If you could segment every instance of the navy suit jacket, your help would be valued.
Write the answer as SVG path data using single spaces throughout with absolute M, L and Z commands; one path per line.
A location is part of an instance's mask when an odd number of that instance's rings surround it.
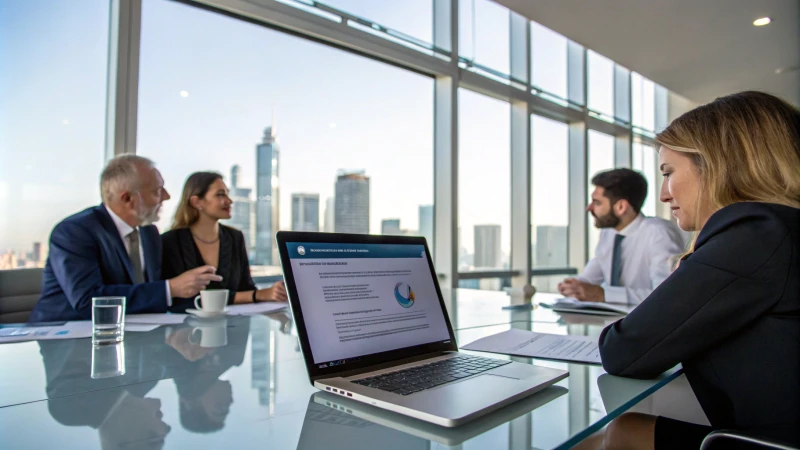
M 109 296 L 126 296 L 126 313 L 162 313 L 167 311 L 167 295 L 165 281 L 160 281 L 161 261 L 161 240 L 156 226 L 144 226 L 139 228 L 140 244 L 144 251 L 144 261 L 146 282 L 134 285 L 132 266 L 117 228 L 105 207 L 101 205 L 89 208 L 66 219 L 55 227 L 50 237 L 49 254 L 44 272 L 41 297 L 31 313 L 28 322 L 76 320 L 91 319 L 91 307 L 92 297 Z
M 711 216 L 699 234 L 692 254 L 642 303 L 625 318 L 605 328 L 599 339 L 603 367 L 611 374 L 637 378 L 651 378 L 680 362 L 699 402 L 713 427 L 742 430 L 795 445 L 800 444 L 800 209 L 767 203 L 741 202 L 724 207 Z

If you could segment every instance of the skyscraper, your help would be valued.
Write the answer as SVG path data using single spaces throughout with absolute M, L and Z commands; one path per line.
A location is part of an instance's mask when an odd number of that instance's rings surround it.
M 280 147 L 277 141 L 276 128 L 272 125 L 265 128 L 262 143 L 256 146 L 256 235 L 254 265 L 278 265 L 278 253 L 274 238 L 275 233 L 279 230 L 279 157 Z
M 501 225 L 475 225 L 474 230 L 474 244 L 475 248 L 474 261 L 474 266 L 484 268 L 501 268 Z
M 540 225 L 536 227 L 536 250 L 534 263 L 534 267 L 541 268 L 556 268 L 568 267 L 567 242 L 567 226 Z
M 33 245 L 32 257 L 32 261 L 37 263 L 41 261 L 42 260 L 41 247 L 41 242 L 34 242 Z
M 335 233 L 346 233 L 369 234 L 369 203 L 370 199 L 369 184 L 370 179 L 363 172 L 345 172 L 338 175 L 335 190 Z
M 326 203 L 324 221 L 324 232 L 335 232 L 335 225 L 334 227 L 335 220 L 335 201 L 334 197 L 330 197 L 326 199 Z
M 381 234 L 386 235 L 395 235 L 395 236 L 404 234 L 400 227 L 400 219 L 383 219 L 381 229 Z
M 228 225 L 239 230 L 243 233 L 248 254 L 250 254 L 253 248 L 253 234 L 251 217 L 253 208 L 253 203 L 251 199 L 251 195 L 252 189 L 242 187 L 238 184 L 241 182 L 241 168 L 238 164 L 231 167 L 231 184 L 229 190 L 230 197 L 233 202 L 231 212 L 231 219 L 225 221 Z
M 419 205 L 419 234 L 424 237 L 425 237 L 428 243 L 429 247 L 431 247 L 433 243 L 433 205 Z
M 319 194 L 306 194 L 300 193 L 298 194 L 292 194 L 291 198 L 292 204 L 292 231 L 302 231 L 319 232 Z

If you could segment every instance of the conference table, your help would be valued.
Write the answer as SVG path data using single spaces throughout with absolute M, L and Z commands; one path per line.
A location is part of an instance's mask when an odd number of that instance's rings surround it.
M 127 333 L 114 362 L 124 368 L 124 374 L 96 378 L 99 364 L 109 364 L 87 338 L 0 344 L 0 435 L 3 449 L 37 448 L 82 449 L 99 448 L 191 448 L 348 449 L 537 449 L 570 448 L 599 430 L 616 417 L 677 378 L 681 371 L 674 369 L 653 380 L 634 380 L 607 375 L 601 366 L 486 354 L 482 355 L 569 370 L 569 377 L 539 393 L 457 428 L 446 429 L 315 390 L 308 380 L 292 316 L 288 310 L 265 315 L 230 316 L 212 323 L 188 317 L 183 324 L 166 325 L 147 332 Z M 502 292 L 461 289 L 442 292 L 459 345 L 512 328 L 549 333 L 594 336 L 619 317 L 559 314 L 545 308 L 511 311 L 500 308 L 515 301 Z M 556 297 L 552 294 L 535 294 L 534 303 Z

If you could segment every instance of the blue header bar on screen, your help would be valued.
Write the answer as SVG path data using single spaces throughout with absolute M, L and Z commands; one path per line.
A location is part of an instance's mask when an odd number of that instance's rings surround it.
M 416 258 L 425 257 L 425 249 L 423 245 L 389 244 L 356 244 L 297 242 L 286 243 L 290 259 L 336 259 L 359 258 Z

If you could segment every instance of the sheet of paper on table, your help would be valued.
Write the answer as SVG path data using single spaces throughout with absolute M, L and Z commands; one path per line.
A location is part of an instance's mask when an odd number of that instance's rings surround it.
M 539 358 L 575 362 L 601 364 L 597 338 L 584 336 L 560 335 L 541 333 L 517 329 L 512 329 L 497 334 L 482 338 L 462 347 L 461 349 L 504 354 L 508 355 Z
M 6 343 L 36 340 L 70 339 L 79 338 L 86 338 L 92 336 L 92 325 L 91 321 L 71 321 L 62 325 L 52 326 L 29 326 L 23 323 L 18 327 L 0 328 L 0 343 Z
M 288 302 L 263 302 L 259 303 L 251 303 L 247 304 L 231 305 L 227 307 L 227 315 L 259 315 L 266 314 L 284 309 L 288 306 Z
M 151 324 L 165 325 L 182 324 L 186 318 L 187 314 L 171 314 L 126 314 L 125 319 L 126 326 L 129 324 Z

